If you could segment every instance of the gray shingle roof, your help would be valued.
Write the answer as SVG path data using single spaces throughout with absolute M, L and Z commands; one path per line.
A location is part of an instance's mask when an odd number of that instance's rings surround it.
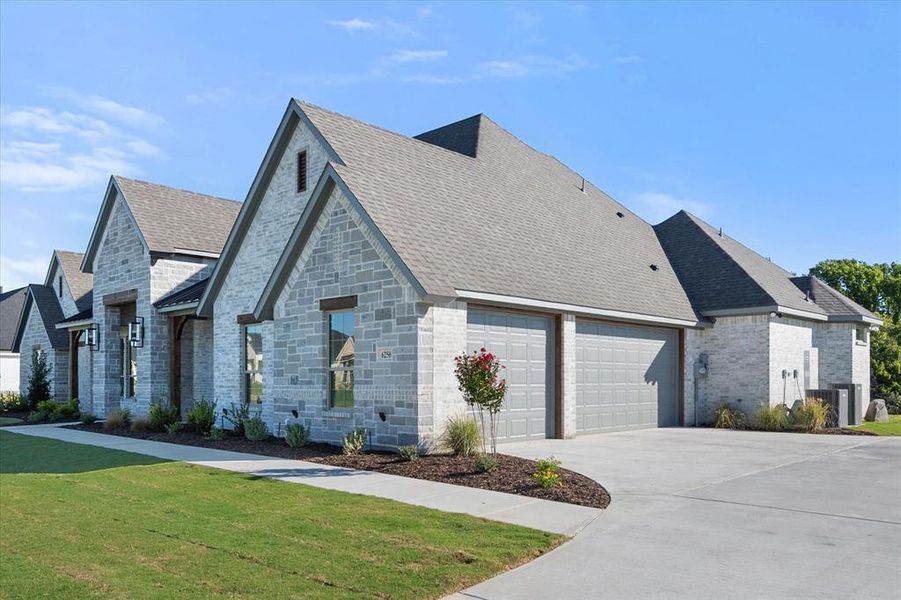
M 27 292 L 27 287 L 23 287 L 0 294 L 0 351 L 10 351 L 13 347 L 17 328 L 20 316 Z
M 60 325 L 69 323 L 73 323 L 90 320 L 93 318 L 93 311 L 92 307 L 89 307 L 77 313 L 58 322 L 57 325 Z
M 830 316 L 847 317 L 859 316 L 874 319 L 881 318 L 855 302 L 816 277 L 808 276 L 793 277 L 792 282 L 804 293 L 809 293 L 812 300 Z
M 68 334 L 66 330 L 56 329 L 55 325 L 64 319 L 64 315 L 58 300 L 57 294 L 53 288 L 45 285 L 31 284 L 28 288 L 28 293 L 23 310 L 30 311 L 32 304 L 37 305 L 37 310 L 52 347 L 58 350 L 64 350 L 68 348 Z M 20 320 L 20 328 L 16 335 L 16 342 L 13 346 L 17 346 L 21 341 L 25 323 Z
M 552 157 L 534 150 L 481 114 L 458 123 L 460 133 L 449 126 L 423 135 L 430 143 L 392 132 L 301 102 L 304 112 L 345 163 L 333 165 L 367 213 L 428 293 L 451 297 L 459 289 L 693 321 L 697 318 L 651 226 Z M 468 155 L 475 146 L 477 159 Z M 460 151 L 449 151 L 437 142 Z
M 209 281 L 209 278 L 205 278 L 185 288 L 167 295 L 154 302 L 153 306 L 159 309 L 195 302 L 199 302 L 204 292 Z
M 65 276 L 76 304 L 79 310 L 84 310 L 88 308 L 92 305 L 92 299 L 93 277 L 92 273 L 85 273 L 81 271 L 81 265 L 84 255 L 83 253 L 61 250 L 54 250 L 61 268 Z M 53 285 L 53 282 L 47 282 L 48 284 Z
M 684 211 L 680 212 L 654 227 L 671 263 L 697 311 L 703 314 L 713 311 L 778 306 L 820 315 L 827 314 L 822 308 L 806 300 L 805 293 L 792 283 L 792 274 L 733 239 L 728 237 L 700 219 Z
M 114 180 L 125 198 L 151 251 L 162 252 L 190 251 L 220 254 L 241 207 L 239 202 L 114 175 Z

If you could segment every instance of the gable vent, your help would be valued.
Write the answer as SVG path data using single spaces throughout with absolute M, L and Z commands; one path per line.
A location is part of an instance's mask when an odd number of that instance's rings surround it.
M 307 151 L 303 150 L 297 154 L 297 192 L 299 193 L 307 191 Z

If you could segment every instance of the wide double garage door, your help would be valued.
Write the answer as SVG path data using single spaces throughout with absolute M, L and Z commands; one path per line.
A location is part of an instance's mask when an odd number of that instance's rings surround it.
M 576 321 L 576 400 L 577 434 L 673 425 L 678 424 L 677 407 L 677 333 L 672 330 L 584 321 Z M 555 353 L 554 322 L 552 318 L 497 310 L 470 309 L 468 313 L 467 344 L 469 352 L 484 347 L 497 355 L 506 368 L 504 372 L 508 383 L 508 393 L 498 420 L 498 441 L 511 441 L 554 437 L 555 403 Z

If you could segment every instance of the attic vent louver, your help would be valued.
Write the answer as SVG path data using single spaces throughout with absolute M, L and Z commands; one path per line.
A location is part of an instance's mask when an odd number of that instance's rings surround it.
M 616 212 L 616 216 L 620 218 L 624 218 L 624 214 L 622 212 L 618 211 Z
M 585 178 L 583 177 L 581 178 L 580 191 L 584 192 L 585 190 Z
M 655 264 L 651 264 L 650 267 L 651 270 L 656 272 L 657 270 L 658 272 L 658 266 Z

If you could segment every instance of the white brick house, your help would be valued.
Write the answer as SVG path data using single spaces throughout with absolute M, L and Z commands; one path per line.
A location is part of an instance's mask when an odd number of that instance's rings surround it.
M 220 411 L 247 402 L 279 434 L 288 419 L 307 423 L 315 440 L 338 442 L 351 427 L 365 427 L 377 446 L 429 443 L 441 434 L 448 418 L 465 410 L 453 373 L 455 355 L 485 346 L 502 358 L 509 387 L 498 434 L 502 440 L 573 436 L 604 431 L 701 423 L 724 401 L 751 411 L 761 404 L 791 403 L 807 390 L 838 384 L 861 384 L 864 407 L 869 397 L 869 330 L 881 321 L 817 279 L 792 275 L 684 211 L 653 227 L 551 156 L 537 152 L 481 114 L 410 138 L 292 99 L 243 204 L 117 177 L 112 179 L 80 269 L 94 276 L 93 306 L 63 321 L 61 328 L 95 328 L 97 344 L 91 355 L 91 403 L 99 416 L 120 405 L 142 414 L 154 402 L 175 402 L 185 411 L 195 398 L 214 398 Z M 126 339 L 128 323 L 144 325 L 142 345 L 132 348 Z

